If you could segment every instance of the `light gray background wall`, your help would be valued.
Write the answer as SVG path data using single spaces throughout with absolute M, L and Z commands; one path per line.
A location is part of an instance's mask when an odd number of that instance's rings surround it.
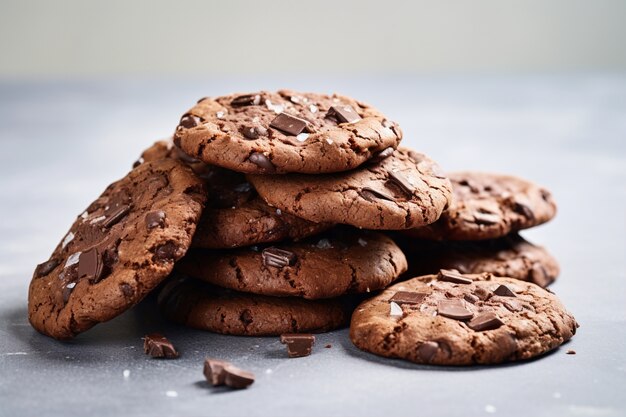
M 450 0 L 375 1 L 371 0 L 318 0 L 314 1 L 278 0 L 256 1 L 231 0 L 209 1 L 114 0 L 100 1 L 0 0 L 0 76 L 12 78 L 126 75 L 183 75 L 269 73 L 294 73 L 485 72 L 626 71 L 626 0 L 533 0 L 523 1 L 489 0 L 458 1 Z

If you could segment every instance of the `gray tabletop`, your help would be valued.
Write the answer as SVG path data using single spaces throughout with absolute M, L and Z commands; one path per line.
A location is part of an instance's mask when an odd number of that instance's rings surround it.
M 79 416 L 90 415 L 248 415 L 434 415 L 465 416 L 497 413 L 505 416 L 626 415 L 626 362 L 625 266 L 626 243 L 626 78 L 622 76 L 580 76 L 477 77 L 290 78 L 187 80 L 128 80 L 89 82 L 0 83 L 0 416 L 45 415 Z M 142 149 L 171 132 L 181 114 L 201 96 L 236 91 L 277 88 L 285 85 L 296 89 L 344 92 L 372 103 L 403 125 L 405 144 L 428 153 L 447 170 L 473 169 L 517 174 L 551 188 L 559 203 L 559 214 L 553 222 L 523 234 L 531 241 L 545 246 L 561 261 L 562 273 L 553 289 L 582 324 L 578 334 L 565 346 L 538 360 L 506 366 L 462 368 L 427 367 L 381 358 L 356 350 L 344 329 L 319 336 L 313 356 L 289 360 L 276 338 L 227 337 L 175 327 L 163 322 L 149 301 L 67 343 L 58 342 L 38 334 L 28 325 L 26 305 L 28 283 L 34 266 L 47 258 L 74 219 L 113 179 L 123 176 Z M 207 387 L 201 372 L 205 355 L 226 359 L 255 372 L 258 380 L 246 391 L 231 392 Z M 175 361 L 150 360 L 141 352 L 141 336 L 157 329 L 167 333 L 183 354 Z

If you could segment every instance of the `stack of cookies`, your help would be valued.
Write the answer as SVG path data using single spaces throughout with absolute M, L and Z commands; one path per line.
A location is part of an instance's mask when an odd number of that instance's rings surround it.
M 127 310 L 154 290 L 165 317 L 181 324 L 224 334 L 261 335 L 328 331 L 348 324 L 352 314 L 351 337 L 356 346 L 375 353 L 429 363 L 471 363 L 519 359 L 536 355 L 554 347 L 571 337 L 574 322 L 553 295 L 538 287 L 547 285 L 558 273 L 558 265 L 545 251 L 524 241 L 516 231 L 548 221 L 556 211 L 548 191 L 513 177 L 465 173 L 447 175 L 425 154 L 398 146 L 403 136 L 398 125 L 372 107 L 345 96 L 304 93 L 282 90 L 202 99 L 180 118 L 173 140 L 158 142 L 148 148 L 126 176 L 113 184 L 80 215 L 47 261 L 37 266 L 29 289 L 29 319 L 38 331 L 58 339 L 68 339 Z M 475 339 L 468 331 L 482 332 L 490 342 L 489 331 L 510 332 L 512 321 L 527 317 L 532 310 L 531 321 L 541 324 L 542 336 L 520 330 L 516 337 L 498 336 L 499 343 L 509 343 L 508 354 L 467 355 L 468 345 L 457 341 Z M 402 276 L 407 278 L 439 271 L 384 289 Z M 543 328 L 545 323 L 562 324 L 560 331 Z M 460 323 L 465 334 L 453 336 Z M 445 321 L 433 326 L 431 317 Z M 520 300 L 502 300 L 498 297 L 516 297 Z M 447 336 L 432 333 L 450 330 Z

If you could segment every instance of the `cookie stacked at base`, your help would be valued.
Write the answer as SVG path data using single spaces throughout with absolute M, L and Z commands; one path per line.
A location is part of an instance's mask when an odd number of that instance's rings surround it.
M 424 155 L 398 147 L 402 135 L 398 126 L 372 107 L 344 96 L 301 93 L 283 90 L 276 93 L 263 92 L 202 99 L 182 117 L 174 138 L 175 147 L 167 151 L 186 160 L 205 181 L 210 196 L 193 241 L 194 248 L 177 264 L 178 275 L 160 294 L 160 303 L 166 316 L 179 323 L 224 334 L 255 335 L 326 331 L 346 324 L 359 295 L 383 289 L 397 279 L 407 268 L 405 256 L 392 240 L 378 231 L 408 229 L 435 222 L 450 202 L 451 185 L 436 164 Z
M 549 191 L 528 181 L 512 176 L 474 172 L 449 173 L 454 193 L 453 203 L 442 215 L 438 221 L 430 225 L 405 231 L 404 236 L 396 239 L 407 256 L 409 263 L 408 277 L 436 273 L 441 269 L 450 269 L 465 273 L 488 273 L 532 282 L 542 287 L 546 287 L 555 280 L 559 272 L 558 262 L 542 247 L 531 244 L 518 235 L 518 231 L 542 224 L 553 218 L 556 213 L 556 205 Z

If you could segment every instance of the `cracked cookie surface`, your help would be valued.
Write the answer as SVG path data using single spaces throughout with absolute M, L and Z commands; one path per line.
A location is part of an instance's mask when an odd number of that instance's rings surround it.
M 125 177 L 109 186 L 76 220 L 68 233 L 54 251 L 49 260 L 37 266 L 29 290 L 29 320 L 38 331 L 58 339 L 68 339 L 100 322 L 109 320 L 136 304 L 171 273 L 175 262 L 183 256 L 188 249 L 206 197 L 202 181 L 196 177 L 188 167 L 173 158 L 140 163 Z
M 350 337 L 353 343 L 361 349 L 384 357 L 399 358 L 422 364 L 447 365 L 495 364 L 503 362 L 528 359 L 546 353 L 564 343 L 574 335 L 578 326 L 574 318 L 565 308 L 554 294 L 533 284 L 509 278 L 498 278 L 489 274 L 473 275 L 462 275 L 443 270 L 439 275 L 423 276 L 393 285 L 377 296 L 361 303 L 353 313 L 350 329 Z
M 406 255 L 409 267 L 404 276 L 408 278 L 435 273 L 442 269 L 454 269 L 462 273 L 472 273 L 476 274 L 485 272 L 500 276 L 513 278 L 534 283 L 542 287 L 550 285 L 557 277 L 559 273 L 559 266 L 557 261 L 545 248 L 532 244 L 515 233 L 502 238 L 477 241 L 438 241 L 420 240 L 408 237 L 394 236 L 395 240 Z
M 438 221 L 428 226 L 406 231 L 409 235 L 425 239 L 442 240 L 478 240 L 499 238 L 513 232 L 539 225 L 552 219 L 556 213 L 556 205 L 549 191 L 526 180 L 511 176 L 497 174 L 476 172 L 449 173 L 454 193 L 453 202 Z
M 326 332 L 343 326 L 348 322 L 352 305 L 351 301 L 337 298 L 325 300 L 308 300 L 292 297 L 271 297 L 237 292 L 211 286 L 193 279 L 181 279 L 179 274 L 163 288 L 159 295 L 159 304 L 164 315 L 171 321 L 191 327 L 223 334 L 247 336 L 276 336 L 286 333 L 313 332 Z
M 341 95 L 327 95 L 281 90 L 277 92 L 261 92 L 202 99 L 182 117 L 176 131 L 174 140 L 186 153 L 207 163 L 241 172 L 266 174 L 295 172 L 312 174 L 344 171 L 354 168 L 387 149 L 395 149 L 403 136 L 399 127 L 371 106 Z
M 399 148 L 381 161 L 364 165 L 354 170 L 340 173 L 313 176 L 300 174 L 294 174 L 287 176 L 251 175 L 247 176 L 263 199 L 269 204 L 284 211 L 313 222 L 326 222 L 346 224 L 367 229 L 407 229 L 429 224 L 437 220 L 451 201 L 451 185 L 436 163 L 424 155 L 407 149 Z
M 254 247 L 220 251 L 192 250 L 177 264 L 177 269 L 195 278 L 203 280 L 215 285 L 239 291 L 272 296 L 295 296 L 310 299 L 330 298 L 352 293 L 363 293 L 378 290 L 385 287 L 395 280 L 407 267 L 405 256 L 391 239 L 379 233 L 340 228 L 296 243 L 282 242 L 272 246 Z

